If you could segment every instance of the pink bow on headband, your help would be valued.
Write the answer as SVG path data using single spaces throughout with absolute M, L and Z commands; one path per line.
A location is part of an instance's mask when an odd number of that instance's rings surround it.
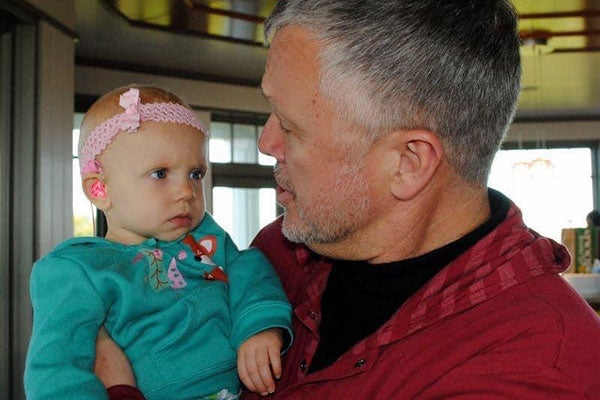
M 125 110 L 120 119 L 121 125 L 120 127 L 123 131 L 134 132 L 139 128 L 141 119 L 140 114 L 140 106 L 139 89 L 131 88 L 130 90 L 120 95 L 119 105 L 125 109 Z

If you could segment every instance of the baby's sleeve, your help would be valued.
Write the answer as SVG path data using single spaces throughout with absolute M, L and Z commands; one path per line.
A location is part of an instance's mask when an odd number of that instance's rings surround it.
M 291 306 L 282 288 L 281 283 L 271 264 L 261 251 L 255 248 L 239 251 L 227 235 L 226 251 L 227 255 L 227 263 L 225 269 L 229 277 L 230 307 L 232 322 L 232 329 L 231 344 L 237 349 L 241 343 L 256 333 L 272 328 L 280 328 L 284 331 L 285 345 L 284 351 L 291 345 L 292 338 L 291 321 Z
M 49 256 L 39 261 L 34 265 L 30 282 L 30 292 L 33 308 L 33 328 L 26 361 L 24 381 L 27 398 L 31 400 L 60 399 L 107 399 L 107 394 L 102 384 L 93 373 L 95 357 L 95 343 L 98 331 L 104 320 L 105 308 L 101 298 L 82 265 L 71 259 Z

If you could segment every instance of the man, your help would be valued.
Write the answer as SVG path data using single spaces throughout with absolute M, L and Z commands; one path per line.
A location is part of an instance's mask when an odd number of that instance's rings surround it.
M 519 89 L 519 43 L 514 12 L 506 0 L 454 1 L 417 0 L 391 1 L 292 0 L 280 2 L 265 26 L 271 40 L 262 87 L 274 110 L 259 140 L 259 150 L 276 158 L 277 199 L 287 210 L 284 216 L 259 234 L 254 243 L 273 261 L 295 310 L 295 344 L 285 357 L 284 372 L 273 399 L 317 399 L 564 398 L 600 398 L 600 322 L 594 313 L 557 274 L 567 267 L 570 258 L 563 247 L 526 229 L 518 209 L 499 193 L 485 189 L 490 165 L 513 116 Z
M 512 119 L 519 90 L 520 76 L 519 44 L 515 13 L 507 0 L 280 0 L 265 27 L 271 40 L 261 89 L 274 109 L 259 140 L 259 150 L 276 158 L 277 199 L 286 209 L 285 215 L 258 234 L 254 244 L 264 251 L 276 267 L 294 310 L 295 343 L 284 357 L 283 374 L 271 399 L 427 399 L 460 398 L 585 399 L 600 398 L 600 320 L 590 307 L 558 275 L 569 265 L 569 255 L 562 246 L 527 229 L 518 208 L 500 193 L 485 188 L 490 165 Z M 244 398 L 261 398 L 247 393 Z

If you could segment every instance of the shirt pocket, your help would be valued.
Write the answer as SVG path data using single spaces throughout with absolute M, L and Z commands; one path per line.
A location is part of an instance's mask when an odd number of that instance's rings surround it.
M 170 383 L 192 379 L 200 380 L 207 376 L 217 374 L 236 367 L 236 350 L 230 344 L 231 321 L 228 303 L 228 288 L 223 282 L 208 281 L 188 291 L 175 305 L 176 311 L 172 313 L 176 319 L 170 321 L 170 329 L 163 338 L 156 338 L 153 344 L 149 346 L 144 355 L 133 362 L 138 383 L 143 392 L 150 392 Z

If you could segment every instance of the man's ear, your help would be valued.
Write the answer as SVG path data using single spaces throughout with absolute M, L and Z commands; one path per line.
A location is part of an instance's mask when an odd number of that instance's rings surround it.
M 409 200 L 415 196 L 425 188 L 431 180 L 440 165 L 442 161 L 444 152 L 442 144 L 436 135 L 429 131 L 423 130 L 401 131 L 395 137 L 394 146 L 397 153 L 397 162 L 392 172 L 392 178 L 390 184 L 390 189 L 392 194 L 399 199 L 404 200 Z
M 107 210 L 110 206 L 110 199 L 107 192 L 105 184 L 102 177 L 100 173 L 94 172 L 86 174 L 82 177 L 82 184 L 84 192 L 86 196 L 98 209 L 103 210 Z

